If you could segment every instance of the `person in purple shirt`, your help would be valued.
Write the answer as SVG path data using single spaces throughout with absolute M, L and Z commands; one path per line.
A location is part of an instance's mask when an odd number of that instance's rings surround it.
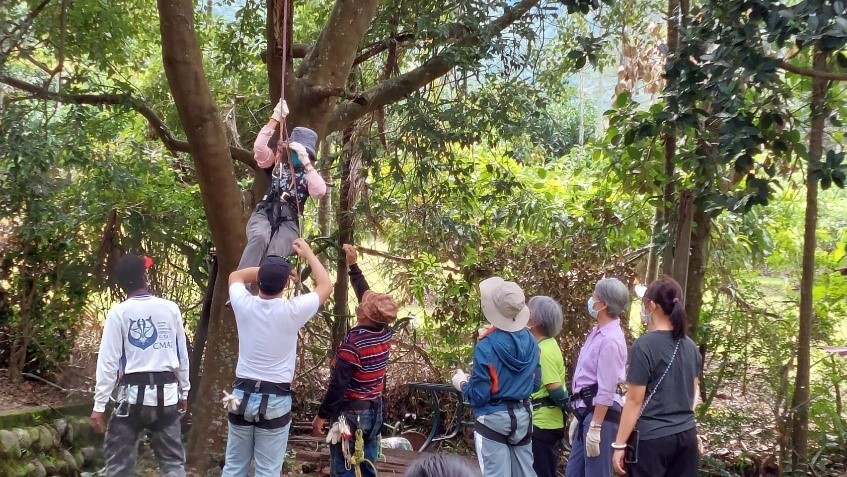
M 625 382 L 625 368 L 627 360 L 627 346 L 619 318 L 627 308 L 629 301 L 629 289 L 617 278 L 606 278 L 598 281 L 587 303 L 587 312 L 597 321 L 581 349 L 574 374 L 571 399 L 574 416 L 569 432 L 572 448 L 566 470 L 566 477 L 608 477 L 612 475 L 612 444 L 616 436 L 623 400 L 618 391 L 619 384 Z

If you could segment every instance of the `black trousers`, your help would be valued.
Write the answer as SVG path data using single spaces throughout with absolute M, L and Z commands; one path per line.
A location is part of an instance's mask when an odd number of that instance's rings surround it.
M 556 477 L 556 472 L 559 464 L 560 456 L 561 442 L 564 437 L 565 429 L 540 429 L 534 425 L 532 437 L 533 467 L 538 477 Z
M 641 440 L 639 444 L 638 463 L 634 464 L 626 464 L 627 477 L 697 477 L 698 473 L 699 455 L 698 442 L 696 428 L 692 429 L 668 436 L 649 440 Z

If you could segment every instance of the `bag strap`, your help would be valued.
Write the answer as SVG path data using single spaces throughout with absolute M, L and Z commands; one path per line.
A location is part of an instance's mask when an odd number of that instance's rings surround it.
M 659 388 L 673 364 L 679 348 L 682 339 L 678 339 L 670 361 L 667 367 L 655 386 L 653 390 L 644 402 L 639 413 L 639 419 L 646 408 L 648 404 Z

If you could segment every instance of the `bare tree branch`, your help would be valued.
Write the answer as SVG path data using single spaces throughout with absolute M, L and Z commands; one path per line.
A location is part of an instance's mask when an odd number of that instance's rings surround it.
M 364 51 L 360 55 L 356 57 L 353 63 L 354 67 L 389 49 L 392 44 L 397 44 L 406 42 L 414 38 L 414 35 L 410 33 L 404 33 L 375 42 L 365 47 Z
M 418 67 L 401 75 L 384 81 L 358 94 L 351 100 L 337 105 L 331 116 L 327 129 L 327 133 L 341 130 L 348 124 L 364 115 L 384 106 L 398 101 L 436 79 L 447 74 L 458 62 L 455 52 L 464 48 L 477 47 L 494 37 L 516 21 L 533 7 L 538 4 L 540 0 L 522 0 L 510 8 L 506 9 L 502 15 L 478 30 L 468 33 L 443 52 L 431 58 Z
M 144 117 L 148 122 L 155 133 L 169 151 L 174 152 L 190 152 L 189 142 L 175 138 L 165 124 L 152 107 L 140 99 L 134 97 L 128 93 L 76 94 L 55 93 L 37 85 L 0 74 L 0 82 L 14 88 L 31 94 L 33 99 L 39 99 L 74 104 L 99 105 L 129 106 Z M 245 164 L 255 170 L 257 168 L 251 152 L 245 149 L 236 147 L 230 147 L 230 153 L 234 159 Z
M 776 63 L 778 67 L 787 71 L 804 76 L 835 81 L 847 81 L 847 73 L 840 73 L 802 67 L 794 65 L 782 59 L 775 59 Z

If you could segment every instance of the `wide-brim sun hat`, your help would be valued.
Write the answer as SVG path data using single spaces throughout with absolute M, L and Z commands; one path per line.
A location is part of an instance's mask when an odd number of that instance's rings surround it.
M 525 296 L 521 288 L 514 282 L 505 280 L 499 277 L 492 277 L 482 281 L 479 285 L 482 311 L 488 322 L 497 328 L 509 332 L 516 332 L 526 327 L 529 319 L 530 312 L 525 302 Z

